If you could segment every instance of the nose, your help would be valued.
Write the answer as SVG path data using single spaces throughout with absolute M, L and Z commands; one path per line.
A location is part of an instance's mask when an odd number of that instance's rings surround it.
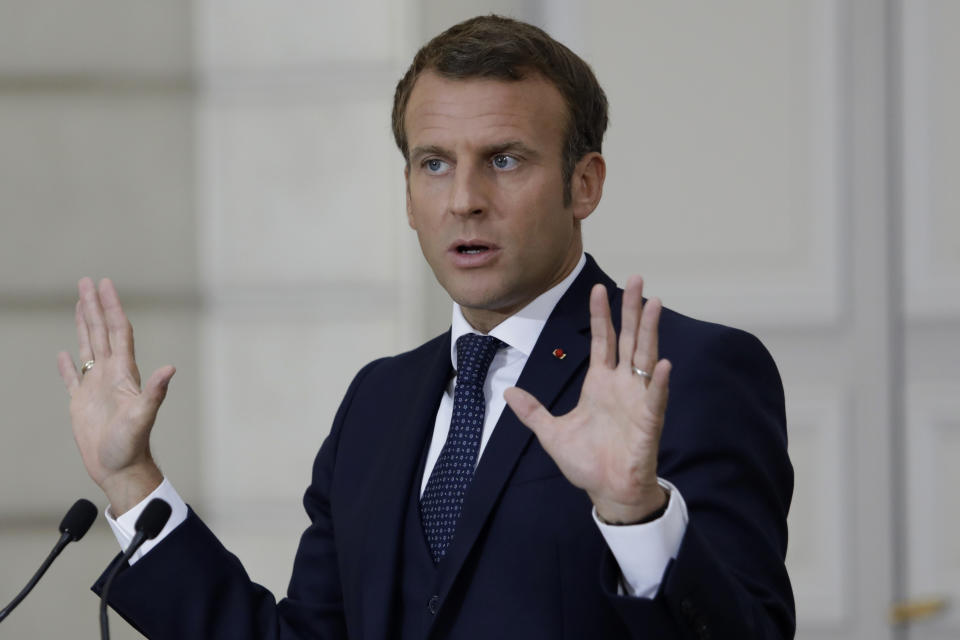
M 451 189 L 449 207 L 450 213 L 457 216 L 469 216 L 483 213 L 487 207 L 487 200 L 486 185 L 481 171 L 462 163 L 456 169 Z

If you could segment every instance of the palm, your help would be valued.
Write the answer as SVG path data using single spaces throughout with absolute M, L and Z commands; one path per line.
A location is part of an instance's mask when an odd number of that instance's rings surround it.
M 143 437 L 144 426 L 148 432 L 156 416 L 147 416 L 148 425 L 143 424 L 144 416 L 140 415 L 141 395 L 138 371 L 126 371 L 112 359 L 98 361 L 94 369 L 84 376 L 84 381 L 91 384 L 82 386 L 71 400 L 70 409 L 75 437 L 86 465 L 90 469 L 102 469 L 106 473 L 121 469 L 129 464 L 144 447 Z
M 638 391 L 636 381 L 617 374 L 616 370 L 591 370 L 586 378 L 577 407 L 566 415 L 558 418 L 555 425 L 556 433 L 551 442 L 549 450 L 572 483 L 582 488 L 606 487 L 612 495 L 628 494 L 635 483 L 642 482 L 654 469 L 645 468 L 646 452 L 658 444 L 659 417 L 652 415 L 643 403 L 644 391 Z

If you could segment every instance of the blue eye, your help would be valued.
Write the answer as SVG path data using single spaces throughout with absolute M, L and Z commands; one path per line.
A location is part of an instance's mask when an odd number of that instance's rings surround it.
M 492 157 L 492 163 L 495 168 L 501 170 L 510 170 L 515 169 L 518 165 L 518 160 L 512 156 L 504 154 L 498 154 Z
M 436 158 L 431 158 L 424 161 L 423 165 L 427 172 L 433 174 L 439 174 L 445 172 L 449 165 L 444 161 Z

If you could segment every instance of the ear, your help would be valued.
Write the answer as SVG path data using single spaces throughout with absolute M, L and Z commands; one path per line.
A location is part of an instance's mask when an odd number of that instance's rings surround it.
M 416 229 L 415 222 L 412 213 L 412 207 L 410 186 L 409 165 L 408 163 L 404 168 L 404 177 L 406 188 L 406 211 L 409 225 L 411 229 Z
M 571 180 L 571 205 L 575 220 L 579 222 L 586 218 L 595 210 L 601 199 L 606 170 L 604 157 L 598 152 L 590 152 L 582 157 L 575 166 Z

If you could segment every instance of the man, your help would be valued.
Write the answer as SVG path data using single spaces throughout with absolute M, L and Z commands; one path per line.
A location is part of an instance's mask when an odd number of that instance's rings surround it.
M 642 279 L 632 278 L 622 293 L 583 251 L 580 226 L 600 201 L 606 172 L 600 145 L 607 121 L 605 97 L 586 63 L 537 28 L 491 15 L 457 25 L 425 45 L 397 87 L 393 117 L 396 140 L 406 160 L 407 214 L 427 261 L 454 302 L 451 330 L 410 352 L 367 364 L 351 383 L 318 456 L 304 503 L 312 524 L 303 535 L 287 597 L 279 602 L 248 579 L 241 566 L 175 493 L 150 456 L 149 433 L 174 369 L 162 367 L 140 388 L 129 326 L 111 282 L 80 281 L 76 317 L 83 374 L 63 352 L 58 361 L 69 392 L 74 432 L 87 470 L 109 498 L 120 542 L 147 498 L 161 494 L 174 504 L 174 519 L 158 541 L 118 576 L 111 605 L 148 636 L 159 638 L 792 638 L 794 623 L 792 594 L 783 563 L 793 473 L 787 458 L 782 388 L 774 363 L 757 340 L 743 332 L 686 318 L 642 298 Z

